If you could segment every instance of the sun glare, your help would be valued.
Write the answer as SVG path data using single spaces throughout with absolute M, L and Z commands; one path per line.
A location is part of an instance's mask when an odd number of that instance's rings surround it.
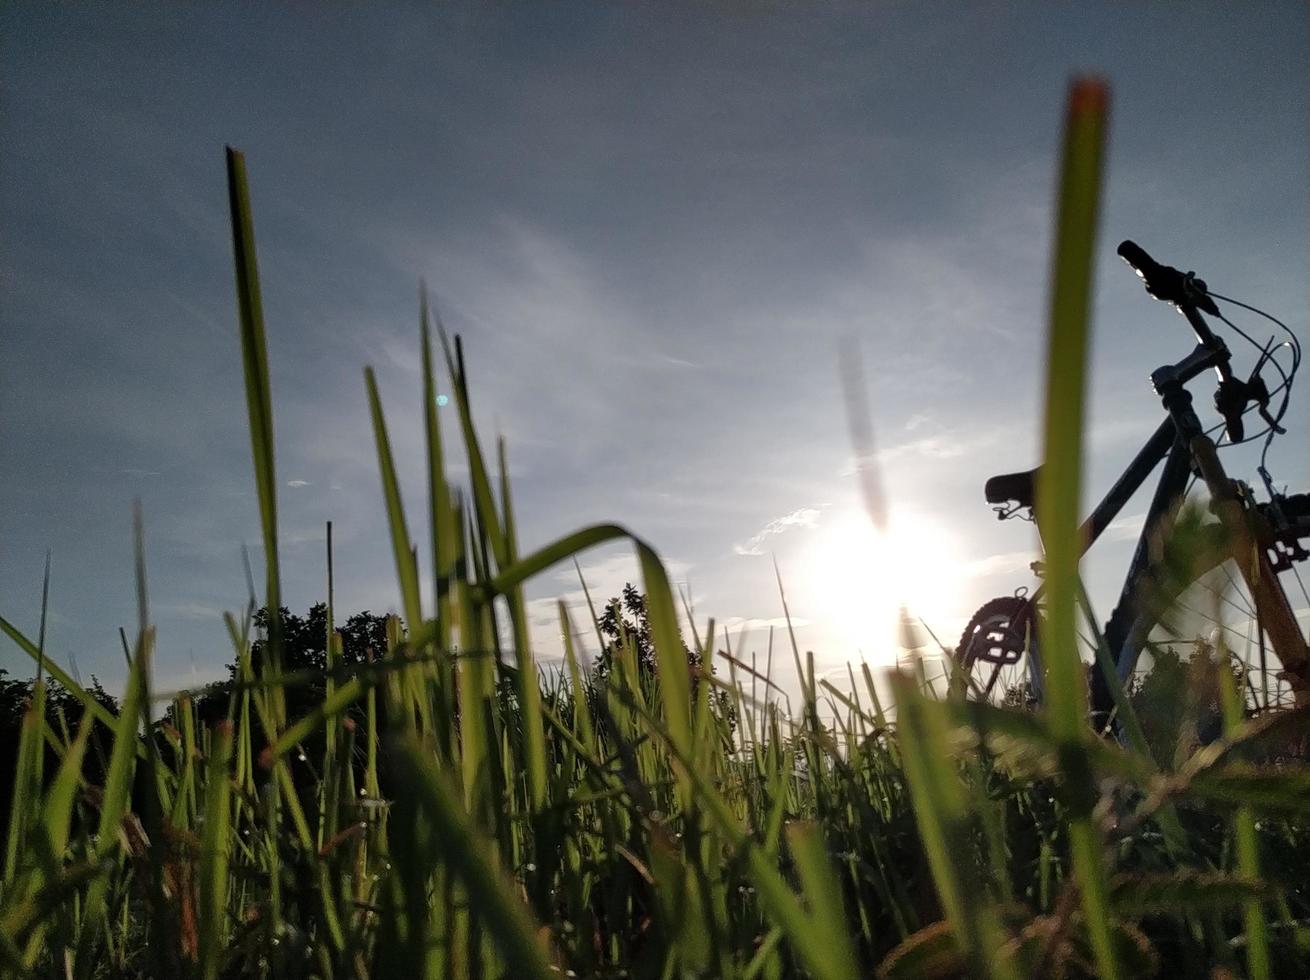
M 916 623 L 921 618 L 945 643 L 951 643 L 951 632 L 958 620 L 962 590 L 959 549 L 953 536 L 937 522 L 914 511 L 893 511 L 889 528 L 880 534 L 862 512 L 848 512 L 826 522 L 803 559 L 802 581 L 806 607 L 817 621 L 827 624 L 847 650 L 834 652 L 853 658 L 858 649 L 866 660 L 891 662 L 904 646 L 900 628 L 900 610 L 903 605 Z M 919 629 L 919 642 L 936 649 L 930 638 Z

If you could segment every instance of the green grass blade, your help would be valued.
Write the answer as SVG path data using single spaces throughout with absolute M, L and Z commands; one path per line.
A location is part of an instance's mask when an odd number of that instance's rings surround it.
M 87 745 L 94 723 L 90 713 L 84 713 L 77 735 L 69 745 L 50 789 L 41 806 L 41 830 L 43 836 L 36 841 L 37 856 L 42 866 L 41 871 L 34 875 L 27 889 L 29 895 L 46 884 L 58 881 L 62 876 L 73 827 L 75 802 Z M 46 945 L 49 922 L 43 919 L 34 923 L 26 944 L 23 963 L 29 969 L 36 964 Z M 64 902 L 56 907 L 54 917 L 57 921 L 57 946 L 62 949 L 71 945 L 76 932 L 74 908 Z
M 557 605 L 564 648 L 565 660 L 573 695 L 574 711 L 574 724 L 577 730 L 579 740 L 585 748 L 588 755 L 594 756 L 596 752 L 596 738 L 589 707 L 586 702 L 587 694 L 574 648 L 572 624 L 566 605 L 561 599 Z
M 43 747 L 42 733 L 44 725 L 45 684 L 38 680 L 34 685 L 33 695 L 22 714 L 16 760 L 7 836 L 3 884 L 7 888 L 14 882 L 27 858 L 23 844 L 39 809 L 41 788 L 40 770 Z
M 277 612 L 282 606 L 278 544 L 274 426 L 267 349 L 254 235 L 244 155 L 230 146 L 226 150 L 226 159 L 241 342 L 253 465 L 260 512 L 266 571 L 266 608 L 270 611 L 268 641 L 272 669 L 281 672 L 281 622 Z M 276 689 L 273 696 L 275 723 L 280 727 L 284 722 L 283 693 Z
M 523 751 L 531 805 L 538 812 L 546 805 L 548 780 L 544 727 L 541 712 L 540 680 L 532 647 L 527 609 L 521 586 L 510 590 L 506 597 L 510 612 L 517 668 L 515 680 L 519 704 L 519 721 L 523 735 Z M 511 565 L 517 560 L 517 543 L 504 441 L 498 439 L 498 458 L 501 477 L 501 512 L 503 517 L 504 563 Z
M 457 355 L 453 354 L 444 330 L 439 331 L 449 373 L 454 380 L 456 401 L 467 456 L 477 524 L 480 532 L 490 542 L 497 569 L 503 569 L 508 563 L 504 538 L 496 509 L 485 459 L 480 448 L 472 415 L 466 374 L 463 369 L 463 361 L 459 338 L 454 339 Z
M 946 717 L 941 705 L 927 699 L 916 680 L 910 674 L 898 673 L 892 676 L 898 715 L 898 741 L 923 846 L 936 888 L 957 945 L 973 976 L 1016 978 L 1013 961 L 999 955 L 1005 936 L 993 906 L 994 898 L 988 894 L 972 856 L 972 830 L 967 793 L 954 764 L 947 734 Z
M 1259 894 L 1244 898 L 1242 905 L 1246 944 L 1247 971 L 1252 980 L 1267 980 L 1272 974 L 1269 946 L 1268 928 Z M 1238 872 L 1247 883 L 1261 882 L 1259 847 L 1254 810 L 1243 805 L 1234 816 L 1233 830 L 1235 841 Z M 1219 681 L 1225 735 L 1230 739 L 1236 736 L 1243 721 L 1243 704 L 1232 673 L 1225 662 L 1215 672 Z
M 454 519 L 450 487 L 445 473 L 445 453 L 438 407 L 438 393 L 432 355 L 429 306 L 426 287 L 420 289 L 420 315 L 425 433 L 429 491 L 429 518 L 434 586 L 434 612 L 437 624 L 437 649 L 445 656 L 452 651 L 454 610 L 451 594 L 455 572 L 456 538 L 460 530 Z M 455 700 L 453 667 L 444 656 L 437 666 L 440 728 L 439 737 L 442 750 L 448 759 L 454 755 Z
M 148 631 L 141 639 L 131 665 L 119 716 L 113 728 L 113 745 L 101 798 L 97 832 L 99 857 L 110 862 L 102 865 L 102 873 L 90 883 L 82 913 L 83 924 L 75 962 L 78 977 L 92 976 L 98 959 L 97 948 L 102 939 L 106 900 L 111 882 L 110 873 L 118 855 L 124 819 L 127 814 L 137 758 L 138 735 L 145 690 L 146 648 L 152 640 Z
M 208 762 L 199 874 L 199 948 L 201 977 L 211 980 L 219 976 L 222 955 L 227 939 L 227 902 L 231 837 L 231 812 L 232 780 L 229 772 L 233 743 L 233 727 L 230 722 L 223 722 L 214 730 Z
M 1 616 L 0 618 L 0 631 L 9 638 L 36 663 L 44 665 L 44 670 L 66 690 L 79 700 L 94 717 L 112 729 L 117 723 L 116 717 L 79 684 L 71 675 L 51 660 L 44 657 L 39 647 Z
M 412 629 L 417 627 L 422 621 L 417 569 L 414 563 L 394 461 L 373 369 L 365 368 L 365 379 L 391 539 L 406 619 Z
M 821 828 L 813 823 L 794 823 L 787 828 L 788 845 L 795 862 L 801 886 L 801 893 L 806 902 L 816 940 L 825 948 L 829 975 L 855 978 L 858 974 L 856 952 L 852 943 L 843 901 L 841 885 L 833 871 Z
M 1119 975 L 1109 909 L 1101 842 L 1090 817 L 1095 798 L 1079 743 L 1085 735 L 1087 708 L 1084 673 L 1076 641 L 1082 452 L 1093 274 L 1109 93 L 1106 84 L 1096 79 L 1076 79 L 1070 86 L 1059 191 L 1051 295 L 1045 418 L 1045 447 L 1037 505 L 1046 553 L 1046 614 L 1042 621 L 1042 647 L 1046 678 L 1047 713 L 1052 729 L 1067 740 L 1065 783 L 1071 818 L 1069 833 L 1084 914 L 1100 974 L 1108 980 Z
M 548 979 L 558 975 L 551 967 L 545 951 L 536 938 L 536 929 L 526 908 L 513 887 L 487 858 L 488 843 L 475 832 L 468 815 L 457 802 L 458 796 L 446 785 L 429 752 L 416 742 L 405 741 L 398 748 L 395 758 L 403 792 L 415 795 L 420 808 L 432 822 L 434 833 L 430 835 L 430 844 L 438 850 L 442 860 L 457 873 L 468 892 L 471 905 L 475 908 L 514 977 Z M 419 859 L 417 855 L 409 855 L 408 860 Z

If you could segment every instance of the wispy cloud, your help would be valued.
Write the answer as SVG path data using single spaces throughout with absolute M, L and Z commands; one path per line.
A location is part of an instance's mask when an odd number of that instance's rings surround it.
M 964 455 L 977 446 L 976 442 L 956 438 L 946 434 L 938 434 L 904 442 L 876 452 L 876 458 L 882 464 L 907 456 L 915 456 L 933 459 L 953 459 Z
M 964 575 L 969 578 L 982 578 L 996 575 L 1009 574 L 1028 569 L 1036 557 L 1032 552 L 1018 551 L 997 554 L 967 563 L 964 567 Z
M 801 508 L 771 521 L 745 542 L 734 545 L 733 549 L 736 554 L 746 556 L 757 556 L 765 554 L 762 548 L 765 541 L 795 528 L 807 528 L 816 526 L 821 512 L 815 508 Z
M 1107 525 L 1103 535 L 1107 540 L 1125 541 L 1138 538 L 1145 524 L 1146 516 L 1145 512 L 1117 517 Z
M 728 632 L 737 636 L 757 631 L 766 631 L 770 629 L 785 629 L 788 625 L 788 619 L 784 617 L 763 618 L 751 617 L 730 616 L 718 621 L 717 625 L 721 632 Z M 794 629 L 811 625 L 811 620 L 805 618 L 792 616 L 790 620 L 790 624 Z
M 221 620 L 224 610 L 216 606 L 198 602 L 178 602 L 174 603 L 154 603 L 153 612 L 157 615 L 178 617 L 184 619 Z
M 309 482 L 302 479 L 293 479 L 288 481 L 286 485 L 291 488 L 303 488 L 311 485 Z

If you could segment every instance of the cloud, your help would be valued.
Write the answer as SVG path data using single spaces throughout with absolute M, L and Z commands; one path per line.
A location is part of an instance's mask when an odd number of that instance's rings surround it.
M 1103 536 L 1106 540 L 1115 540 L 1119 541 L 1134 540 L 1139 537 L 1146 520 L 1146 513 L 1139 513 L 1119 517 L 1110 522 L 1106 527 Z
M 773 629 L 785 629 L 788 625 L 788 619 L 784 617 L 766 618 L 731 616 L 716 622 L 716 626 L 721 633 L 725 631 L 734 634 L 734 640 L 750 632 Z M 789 624 L 794 628 L 799 628 L 811 625 L 812 621 L 801 617 L 792 616 Z
M 198 602 L 184 602 L 171 603 L 156 603 L 152 606 L 155 615 L 170 616 L 186 619 L 203 619 L 221 620 L 225 611 L 219 607 Z
M 609 600 L 620 595 L 625 584 L 632 584 L 644 592 L 640 568 L 634 554 L 626 550 L 580 563 L 587 590 L 583 591 L 572 563 L 559 568 L 553 578 L 560 588 L 554 592 L 548 587 L 539 591 L 547 593 L 528 599 L 527 608 L 533 647 L 539 658 L 545 661 L 562 659 L 563 649 L 557 603 L 563 601 L 570 614 L 576 652 L 582 661 L 594 653 L 595 633 L 587 603 L 587 591 L 598 614 Z M 687 626 L 679 597 L 679 585 L 684 583 L 691 567 L 686 561 L 665 557 L 663 564 L 674 590 L 680 626 L 685 630 Z
M 736 554 L 746 556 L 757 556 L 765 554 L 762 548 L 763 543 L 771 537 L 779 535 L 798 527 L 808 528 L 816 525 L 821 512 L 814 508 L 801 508 L 771 521 L 744 543 L 734 545 L 733 549 Z
M 619 595 L 624 585 L 630 583 L 642 589 L 641 571 L 635 555 L 628 548 L 623 551 L 586 562 L 580 562 L 582 577 L 593 600 L 599 607 L 610 598 Z M 582 602 L 586 599 L 578 580 L 578 573 L 571 564 L 560 567 L 553 578 L 560 583 L 571 583 L 571 589 L 550 597 L 552 609 L 555 598 L 562 598 L 569 602 Z M 685 561 L 665 557 L 663 564 L 668 577 L 676 592 L 678 583 L 684 580 L 691 566 Z
M 309 482 L 301 479 L 293 479 L 288 481 L 286 485 L 291 488 L 303 488 L 311 485 Z
M 880 463 L 886 463 L 905 456 L 916 456 L 934 459 L 953 459 L 964 455 L 978 445 L 975 441 L 966 442 L 947 435 L 941 434 L 908 441 L 877 452 L 876 457 Z
M 967 563 L 963 568 L 966 578 L 981 578 L 995 575 L 1010 574 L 1028 569 L 1035 558 L 1033 552 L 1024 552 L 1000 553 Z

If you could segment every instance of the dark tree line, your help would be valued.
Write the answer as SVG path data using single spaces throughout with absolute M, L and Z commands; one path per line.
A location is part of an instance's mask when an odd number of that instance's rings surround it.
M 303 617 L 280 608 L 281 672 L 291 680 L 283 688 L 288 724 L 310 712 L 325 698 L 328 662 L 327 605 L 318 602 Z M 634 644 L 641 682 L 654 683 L 655 673 L 654 645 L 645 597 L 630 583 L 607 604 L 598 624 L 605 642 L 590 672 L 596 681 L 608 678 L 621 643 Z M 0 828 L 8 824 L 22 721 L 34 693 L 34 681 L 16 679 L 0 668 Z M 365 610 L 333 625 L 337 646 L 337 669 L 344 673 L 386 653 L 388 617 Z M 190 694 L 200 725 L 211 726 L 227 718 L 239 689 L 238 664 L 228 664 L 228 676 Z M 86 709 L 80 700 L 57 683 L 47 681 L 45 714 L 52 731 L 75 733 Z M 93 785 L 103 784 L 111 734 L 102 723 L 96 721 L 84 765 L 86 780 Z M 271 620 L 266 607 L 256 612 L 250 660 L 258 678 L 269 654 L 267 639 Z M 119 705 L 94 677 L 87 691 L 111 713 L 117 714 Z M 311 759 L 321 757 L 325 735 L 320 727 L 309 736 L 303 746 Z M 59 757 L 47 740 L 44 744 L 44 771 L 48 779 L 58 766 Z M 265 734 L 257 723 L 251 733 L 255 754 L 266 745 Z M 701 667 L 701 657 L 684 643 L 684 651 L 693 669 Z M 502 684 L 501 696 L 513 697 L 512 685 Z M 347 713 L 362 721 L 362 708 L 356 706 Z M 160 724 L 176 722 L 166 715 Z
M 7 828 L 14 788 L 21 728 L 34 694 L 35 681 L 15 679 L 0 667 L 0 827 Z M 47 678 L 44 715 L 46 723 L 53 732 L 74 736 L 80 726 L 86 709 L 82 701 L 58 683 Z M 103 784 L 109 751 L 111 733 L 103 723 L 96 721 L 93 726 L 83 768 L 87 780 L 96 785 Z M 93 699 L 112 713 L 118 713 L 118 701 L 104 689 L 97 678 L 92 677 L 91 683 L 84 688 Z M 48 777 L 56 771 L 61 759 L 48 740 L 43 740 L 43 771 Z

